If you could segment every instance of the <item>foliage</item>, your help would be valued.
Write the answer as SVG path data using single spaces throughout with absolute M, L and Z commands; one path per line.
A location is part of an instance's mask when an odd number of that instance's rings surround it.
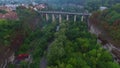
M 10 47 L 11 43 L 10 45 L 12 37 L 14 32 L 21 28 L 21 25 L 19 21 L 5 20 L 0 20 L 0 43 L 4 45 L 9 45 Z
M 0 10 L 0 13 L 5 14 L 8 12 L 4 10 Z
M 41 57 L 45 55 L 47 57 L 48 67 L 49 68 L 97 68 L 119 68 L 120 66 L 116 63 L 113 61 L 112 57 L 109 52 L 103 49 L 100 44 L 97 43 L 97 38 L 93 35 L 88 32 L 86 23 L 80 22 L 76 22 L 74 23 L 70 21 L 66 21 L 59 24 L 60 28 L 61 29 L 57 32 L 55 32 L 56 27 L 57 25 L 53 23 L 51 24 L 52 23 L 43 26 L 43 25 L 40 24 L 38 27 L 39 21 L 40 23 L 38 16 L 39 18 L 39 13 L 37 16 L 37 13 L 29 9 L 26 9 L 22 7 L 19 7 L 17 11 L 20 17 L 20 21 L 22 21 L 22 26 L 18 20 L 16 24 L 16 22 L 8 23 L 7 21 L 3 20 L 1 20 L 0 26 L 0 30 L 3 31 L 0 36 L 4 42 L 5 39 L 7 35 L 8 36 L 7 38 L 12 34 L 8 34 L 12 32 L 14 33 L 14 29 L 15 30 L 21 29 L 20 30 L 25 33 L 25 40 L 24 38 L 22 45 L 21 43 L 18 51 L 17 49 L 16 55 L 24 53 L 27 53 L 31 55 L 33 60 L 32 59 L 32 63 L 30 65 L 31 68 L 39 68 L 40 64 Z M 117 22 L 114 24 L 113 22 L 117 19 L 119 18 L 118 11 L 116 8 L 113 8 L 117 10 L 113 12 L 109 11 L 106 11 L 106 13 L 102 13 L 101 11 L 95 13 L 95 16 L 93 13 L 92 19 L 94 19 L 93 22 L 102 22 L 98 19 L 103 19 L 108 23 L 109 19 L 114 19 L 108 24 L 107 23 L 107 27 L 105 26 L 104 28 L 108 28 L 108 29 L 108 31 L 111 29 L 117 29 L 118 33 L 115 34 L 112 30 L 110 34 L 117 35 L 113 38 L 117 39 L 116 38 L 120 37 L 119 32 L 119 26 L 115 24 L 117 24 L 119 23 Z M 28 68 L 27 67 L 28 64 L 26 62 L 22 61 L 20 64 L 20 67 L 24 68 Z M 114 16 L 109 18 L 107 17 L 109 17 L 109 14 L 110 15 Z M 118 27 L 116 27 L 114 28 L 111 24 Z M 95 8 L 91 10 L 96 10 L 96 8 Z M 101 25 L 105 25 L 103 22 Z M 108 26 L 109 24 L 110 26 L 109 29 Z M 13 30 L 9 30 L 9 29 L 13 29 Z M 74 0 L 70 1 L 72 2 Z M 102 15 L 103 16 L 105 17 L 103 18 Z M 107 13 L 110 12 L 112 13 Z M 105 19 L 104 18 L 107 18 L 107 19 Z M 95 19 L 96 17 L 97 19 Z M 34 21 L 35 23 L 33 23 Z M 34 26 L 32 25 L 34 24 Z M 93 7 L 93 4 L 92 5 Z M 21 13 L 22 12 L 24 13 Z M 101 14 L 98 14 L 99 13 Z M 41 26 L 43 27 L 40 27 Z M 12 65 L 11 66 L 12 68 Z
M 86 7 L 85 5 L 86 9 L 88 9 L 90 12 L 98 10 L 100 8 L 98 7 L 104 6 L 109 8 L 116 4 L 120 3 L 120 1 L 118 0 L 86 0 Z
M 62 22 L 60 26 L 61 28 L 56 34 L 58 35 L 55 35 L 55 39 L 51 45 L 50 44 L 50 48 L 47 54 L 48 62 L 48 68 L 97 68 L 95 67 L 100 68 L 103 66 L 107 66 L 102 68 L 108 68 L 106 67 L 110 64 L 112 65 L 109 68 L 119 67 L 119 65 L 115 63 L 114 62 L 111 55 L 107 51 L 102 48 L 101 49 L 101 45 L 97 44 L 96 37 L 92 35 L 87 31 L 86 24 L 81 22 L 75 22 L 77 23 L 68 22 L 70 23 L 63 22 L 63 24 Z M 104 65 L 101 64 L 103 63 Z
M 104 30 L 103 36 L 104 34 L 103 38 L 104 37 L 109 40 L 109 41 L 115 45 L 116 45 L 120 44 L 119 42 L 120 40 L 120 18 L 119 20 L 120 16 L 120 8 L 119 10 L 120 4 L 116 4 L 116 5 L 109 9 L 102 11 L 98 11 L 94 13 L 93 14 L 90 18 L 90 22 L 93 22 L 91 23 L 95 25 L 96 23 L 96 26 L 100 28 L 100 30 L 101 28 L 103 32 Z

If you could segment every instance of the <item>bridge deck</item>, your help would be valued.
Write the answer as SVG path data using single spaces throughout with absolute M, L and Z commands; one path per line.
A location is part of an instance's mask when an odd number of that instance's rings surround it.
M 39 13 L 46 14 L 59 14 L 72 15 L 92 15 L 89 13 L 78 13 L 72 12 L 68 12 L 56 11 L 38 11 Z

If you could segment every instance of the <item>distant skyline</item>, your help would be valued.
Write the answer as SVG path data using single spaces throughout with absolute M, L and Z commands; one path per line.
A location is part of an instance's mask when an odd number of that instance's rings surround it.
M 36 2 L 40 1 L 38 2 L 46 1 L 48 0 L 0 0 L 0 2 L 15 2 L 13 1 L 18 2 L 27 2 L 38 1 Z
M 83 4 L 85 4 L 85 0 L 0 0 L 0 4 L 6 4 L 15 3 L 13 4 L 18 3 L 20 3 L 29 4 L 33 2 L 40 3 L 46 3 L 54 5 L 53 4 L 59 5 L 64 4 L 74 3 L 73 4 L 85 5 Z

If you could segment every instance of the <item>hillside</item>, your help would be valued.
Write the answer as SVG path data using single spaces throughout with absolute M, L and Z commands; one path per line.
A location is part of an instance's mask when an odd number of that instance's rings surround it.
M 47 8 L 43 9 L 45 13 L 41 13 L 36 10 L 35 11 L 35 6 L 29 5 L 29 8 L 24 5 L 18 7 L 13 11 L 17 14 L 18 18 L 19 19 L 8 20 L 10 19 L 0 19 L 0 68 L 53 68 L 120 68 L 120 64 L 119 66 L 120 60 L 120 5 L 118 0 L 66 0 L 36 0 L 37 4 L 40 1 L 40 2 L 47 3 Z M 100 6 L 105 6 L 108 8 L 104 10 L 98 10 Z M 0 11 L 4 14 L 6 12 L 2 11 Z M 29 4 L 30 3 L 32 2 L 28 0 Z M 26 2 L 22 0 L 21 0 L 21 2 Z M 58 13 L 54 12 L 58 10 Z M 53 5 L 57 5 L 55 6 L 53 8 Z M 65 11 L 70 11 L 68 12 Z
M 120 42 L 120 22 L 119 24 L 120 20 L 119 17 L 120 19 L 120 9 L 119 11 L 120 4 L 118 4 L 109 9 L 102 11 L 98 11 L 94 13 L 93 14 L 90 18 L 90 22 L 96 26 L 100 28 L 102 28 L 102 30 L 103 30 L 105 35 L 103 36 L 107 38 L 110 37 L 109 41 L 110 41 L 114 44 L 119 47 L 120 43 L 119 40 Z

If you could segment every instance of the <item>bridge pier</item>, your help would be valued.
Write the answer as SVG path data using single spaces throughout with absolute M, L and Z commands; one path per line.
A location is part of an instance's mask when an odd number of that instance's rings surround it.
M 69 15 L 67 15 L 66 18 L 67 21 L 69 21 Z
M 56 15 L 52 14 L 52 22 L 55 22 L 55 16 Z
M 84 20 L 84 16 L 82 16 L 81 19 L 82 23 Z
M 74 22 L 76 22 L 77 15 L 74 15 Z
M 59 15 L 59 23 L 63 22 L 62 21 L 62 17 L 60 13 Z
M 50 20 L 49 19 L 47 12 L 46 15 L 46 21 Z
M 78 21 L 77 20 L 77 16 L 82 16 L 81 19 L 81 21 L 83 21 L 87 22 L 89 17 L 91 14 L 89 13 L 80 13 L 72 12 L 68 12 L 54 11 L 39 11 L 40 14 L 41 12 L 42 17 L 44 16 L 42 14 L 46 14 L 46 21 L 50 20 L 49 19 L 49 15 L 47 14 L 51 14 L 52 16 L 52 22 L 55 22 L 55 15 L 58 15 L 59 21 L 60 24 L 62 21 L 62 15 L 66 15 L 66 20 L 68 21 L 69 20 L 69 16 L 72 15 L 74 18 L 74 22 Z

